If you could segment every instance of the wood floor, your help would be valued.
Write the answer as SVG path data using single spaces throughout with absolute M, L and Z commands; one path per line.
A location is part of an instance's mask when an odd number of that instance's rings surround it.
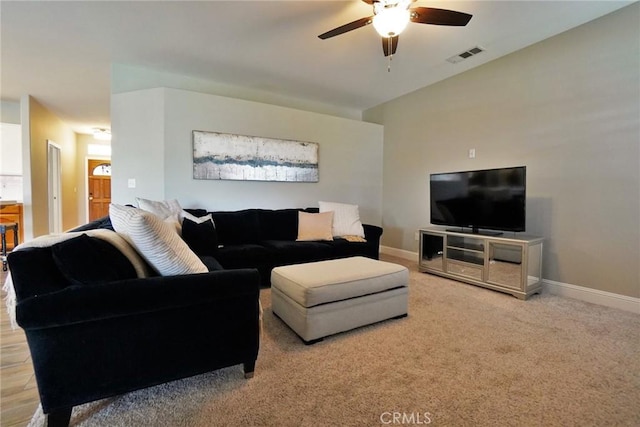
M 2 291 L 2 301 L 0 301 L 0 426 L 5 427 L 19 426 L 23 427 L 28 424 L 39 403 L 39 399 L 30 356 L 24 333 L 20 328 L 12 331 L 4 300 L 5 295 Z M 2 272 L 0 276 L 0 284 L 4 284 L 6 273 Z

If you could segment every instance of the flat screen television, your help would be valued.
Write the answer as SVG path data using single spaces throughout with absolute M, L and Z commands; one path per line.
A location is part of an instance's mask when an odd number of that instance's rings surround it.
M 526 166 L 517 167 L 430 174 L 430 188 L 431 224 L 462 228 L 458 231 L 486 234 L 501 234 L 494 232 L 484 232 L 480 229 L 520 232 L 525 230 L 526 194 Z

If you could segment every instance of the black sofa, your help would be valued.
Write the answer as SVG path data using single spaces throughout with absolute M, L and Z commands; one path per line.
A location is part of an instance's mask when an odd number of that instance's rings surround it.
M 42 407 L 49 425 L 68 425 L 73 406 L 229 366 L 243 364 L 246 378 L 252 376 L 259 349 L 259 286 L 269 284 L 271 269 L 276 266 L 361 255 L 377 259 L 382 228 L 363 224 L 366 242 L 352 242 L 338 238 L 331 241 L 297 241 L 298 211 L 317 212 L 318 208 L 269 210 L 250 209 L 233 212 L 210 212 L 200 209 L 187 210 L 197 217 L 211 213 L 216 229 L 201 233 L 196 226 L 186 240 L 210 270 L 206 273 L 172 276 L 138 278 L 130 261 L 109 243 L 85 234 L 54 246 L 29 248 L 12 252 L 8 260 L 16 296 L 16 321 L 25 331 L 31 354 Z M 105 217 L 72 230 L 77 232 L 101 228 L 113 230 L 109 217 Z M 183 239 L 188 234 L 183 224 Z
M 183 226 L 183 237 L 195 253 L 202 258 L 210 269 L 214 268 L 216 260 L 223 269 L 256 268 L 260 273 L 262 286 L 269 286 L 271 270 L 278 266 L 357 256 L 363 256 L 379 260 L 379 246 L 383 228 L 373 225 L 363 224 L 366 242 L 351 242 L 339 237 L 331 241 L 296 241 L 298 230 L 298 212 L 317 213 L 319 208 L 292 208 L 290 209 L 248 209 L 236 211 L 208 211 L 204 209 L 184 209 L 199 218 L 211 213 L 216 229 L 212 232 L 202 230 L 196 241 L 188 236 Z M 73 230 L 79 231 L 97 228 L 113 229 L 107 216 Z
M 317 213 L 319 208 L 307 208 L 305 209 L 250 209 L 235 211 L 223 211 L 209 212 L 203 209 L 185 209 L 199 218 L 210 213 L 215 224 L 215 235 L 210 239 L 211 243 L 208 247 L 190 245 L 199 256 L 213 256 L 225 269 L 256 268 L 260 273 L 263 286 L 269 286 L 271 270 L 278 266 L 325 260 L 357 256 L 363 256 L 375 259 L 379 259 L 379 244 L 383 229 L 380 227 L 363 223 L 366 242 L 354 242 L 335 237 L 333 241 L 296 241 L 298 230 L 298 213 L 301 211 L 309 213 Z M 185 235 L 185 241 L 190 242 Z
M 259 349 L 260 319 L 259 297 L 260 277 L 256 269 L 219 270 L 190 275 L 138 278 L 131 262 L 108 242 L 81 233 L 79 237 L 48 247 L 27 248 L 9 253 L 8 261 L 16 297 L 16 321 L 25 331 L 30 350 L 43 411 L 47 417 L 48 425 L 68 425 L 73 406 L 229 366 L 243 364 L 246 378 L 252 377 Z M 215 262 L 205 259 L 205 264 L 216 266 Z M 104 228 L 109 228 L 108 222 L 103 221 Z

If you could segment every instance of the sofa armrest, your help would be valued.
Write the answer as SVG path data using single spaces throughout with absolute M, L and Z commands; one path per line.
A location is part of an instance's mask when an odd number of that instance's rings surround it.
M 177 276 L 162 276 L 139 279 L 124 280 L 100 285 L 78 286 L 71 286 L 61 290 L 24 299 L 16 305 L 17 323 L 25 330 L 57 327 L 107 319 L 175 309 L 206 304 L 225 304 L 225 301 L 244 299 L 251 305 L 255 304 L 257 317 L 260 285 L 260 277 L 257 269 L 238 269 Z
M 363 224 L 363 227 L 365 235 L 365 239 L 369 242 L 369 241 L 374 242 L 378 242 L 379 244 L 379 241 L 383 232 L 382 228 L 378 226 L 367 224 Z

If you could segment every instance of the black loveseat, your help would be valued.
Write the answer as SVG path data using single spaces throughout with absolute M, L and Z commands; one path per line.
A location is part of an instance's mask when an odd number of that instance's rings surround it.
M 26 248 L 9 253 L 8 261 L 16 299 L 16 321 L 25 331 L 32 359 L 42 407 L 49 425 L 68 425 L 73 406 L 233 365 L 243 364 L 246 378 L 252 377 L 259 347 L 260 321 L 259 295 L 261 278 L 255 269 L 220 270 L 207 273 L 139 278 L 130 260 L 106 241 L 79 233 L 78 237 L 47 247 Z M 103 228 L 110 228 L 106 221 Z
M 319 208 L 308 208 L 304 209 L 250 209 L 235 211 L 225 211 L 209 212 L 203 209 L 185 209 L 199 218 L 210 213 L 215 224 L 215 234 L 207 240 L 211 243 L 207 245 L 199 244 L 194 246 L 183 232 L 183 236 L 197 255 L 214 257 L 224 269 L 255 268 L 260 272 L 263 286 L 269 286 L 271 270 L 278 266 L 357 256 L 363 256 L 375 259 L 379 259 L 379 244 L 383 229 L 375 225 L 363 224 L 366 242 L 353 242 L 339 237 L 331 241 L 296 241 L 298 233 L 298 213 L 301 211 L 309 213 L 317 213 Z

